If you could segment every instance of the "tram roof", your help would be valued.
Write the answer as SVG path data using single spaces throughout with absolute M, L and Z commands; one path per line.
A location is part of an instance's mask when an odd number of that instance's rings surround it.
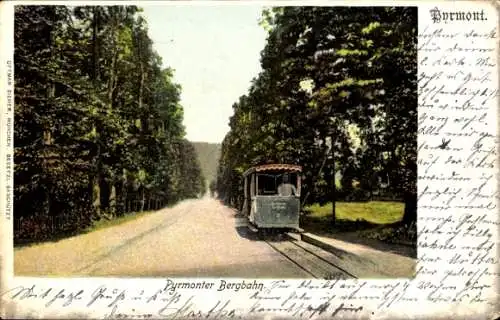
M 243 173 L 243 177 L 255 172 L 259 172 L 272 171 L 281 170 L 293 172 L 300 172 L 302 171 L 302 167 L 298 165 L 286 164 L 264 164 L 266 165 L 261 165 L 253 167 L 250 168 Z

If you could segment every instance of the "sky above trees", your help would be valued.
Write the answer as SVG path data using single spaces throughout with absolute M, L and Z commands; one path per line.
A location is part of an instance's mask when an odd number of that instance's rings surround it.
M 252 78 L 258 75 L 260 69 L 260 51 L 264 48 L 267 32 L 258 24 L 263 7 L 251 5 L 204 6 L 199 4 L 195 6 L 187 5 L 144 6 L 144 15 L 148 23 L 150 36 L 154 43 L 153 46 L 163 59 L 163 65 L 173 68 L 175 81 L 182 86 L 181 104 L 184 108 L 184 123 L 189 141 L 221 142 L 229 129 L 229 117 L 233 114 L 232 105 L 238 98 L 248 90 Z

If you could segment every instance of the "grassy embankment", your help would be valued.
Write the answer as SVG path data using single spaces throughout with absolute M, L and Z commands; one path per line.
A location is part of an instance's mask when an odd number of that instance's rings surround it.
M 93 223 L 93 225 L 85 230 L 84 233 L 87 233 L 92 232 L 110 227 L 117 226 L 137 219 L 152 213 L 156 211 L 144 211 L 142 212 L 135 212 L 129 213 L 123 216 L 111 219 L 102 219 Z
M 315 204 L 304 208 L 305 214 L 302 218 L 301 225 L 306 231 L 322 235 L 332 235 L 349 232 L 356 232 L 359 237 L 375 239 L 391 243 L 397 243 L 411 245 L 415 245 L 416 241 L 415 228 L 404 228 L 400 223 L 404 213 L 404 203 L 400 202 L 378 201 L 371 201 L 367 202 L 336 202 L 336 224 L 332 227 L 332 203 L 322 206 Z
M 154 211 L 144 211 L 142 212 L 132 212 L 128 213 L 123 216 L 110 219 L 103 218 L 97 221 L 94 221 L 92 225 L 82 230 L 66 234 L 56 235 L 43 240 L 37 241 L 32 241 L 22 242 L 14 245 L 15 249 L 21 249 L 19 248 L 29 247 L 37 245 L 48 242 L 55 242 L 75 236 L 81 235 L 93 232 L 111 227 L 116 226 L 138 219 L 147 215 L 156 212 Z

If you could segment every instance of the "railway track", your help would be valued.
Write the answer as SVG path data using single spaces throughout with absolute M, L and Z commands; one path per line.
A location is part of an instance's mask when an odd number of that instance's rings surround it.
M 255 240 L 258 239 L 268 245 L 275 251 L 279 253 L 298 267 L 314 278 L 331 280 L 338 279 L 352 279 L 357 277 L 338 264 L 340 258 L 335 256 L 334 254 L 323 249 L 301 240 L 299 234 L 285 233 L 276 233 L 260 232 L 250 224 L 245 217 L 236 217 L 236 228 L 244 228 L 249 231 L 247 234 L 252 234 Z
M 287 234 L 283 234 L 276 236 L 268 237 L 262 240 L 276 251 L 285 257 L 297 266 L 315 278 L 332 280 L 335 279 L 349 279 L 356 278 L 354 275 L 336 264 L 332 258 L 332 253 L 326 251 L 320 248 L 303 241 L 295 239 Z

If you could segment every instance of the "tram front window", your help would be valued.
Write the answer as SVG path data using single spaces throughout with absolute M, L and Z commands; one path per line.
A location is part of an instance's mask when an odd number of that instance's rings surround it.
M 280 173 L 278 174 L 258 174 L 258 195 L 277 195 L 288 196 L 293 195 L 298 196 L 297 181 L 297 175 L 289 173 Z
M 276 179 L 275 175 L 262 174 L 258 174 L 258 195 L 275 195 L 277 194 L 277 190 Z

